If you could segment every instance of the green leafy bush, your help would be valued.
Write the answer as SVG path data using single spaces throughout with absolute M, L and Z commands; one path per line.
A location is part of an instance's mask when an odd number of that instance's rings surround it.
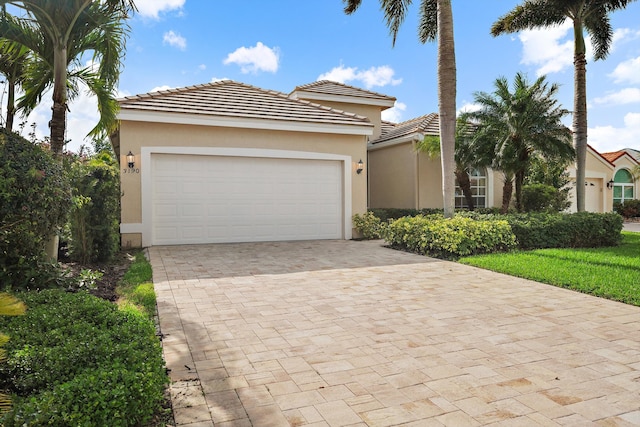
M 559 190 L 552 186 L 543 184 L 529 184 L 522 187 L 523 207 L 525 212 L 559 212 L 564 210 L 570 206 L 570 202 L 568 202 L 568 189 L 564 190 Z
M 14 392 L 14 408 L 0 420 L 6 427 L 27 425 L 34 426 L 45 425 L 68 426 L 88 425 L 133 426 L 147 423 L 160 406 L 167 381 L 159 343 L 153 323 L 146 317 L 131 311 L 120 313 L 115 305 L 85 293 L 69 293 L 57 290 L 32 292 L 19 295 L 29 308 L 24 317 L 0 319 L 0 329 L 11 333 L 12 339 L 7 346 L 8 362 L 0 368 L 0 387 Z
M 385 240 L 392 246 L 427 255 L 448 259 L 475 254 L 508 250 L 516 246 L 516 239 L 509 225 L 506 221 L 499 219 L 476 220 L 460 216 L 448 219 L 443 218 L 440 214 L 427 216 L 419 215 L 414 217 L 404 217 L 390 223 L 385 234 Z
M 368 210 L 382 221 L 382 222 L 386 223 L 390 220 L 393 220 L 408 216 L 413 217 L 419 215 L 424 215 L 443 214 L 443 209 L 437 209 L 427 208 L 419 210 L 418 209 L 402 208 L 373 208 Z
M 384 229 L 386 225 L 376 216 L 372 212 L 368 212 L 362 215 L 356 214 L 353 217 L 353 225 L 356 229 L 362 236 L 365 239 L 378 239 L 382 238 Z
M 614 213 L 599 213 L 582 212 L 570 214 L 514 214 L 505 216 L 518 240 L 520 249 L 593 247 L 614 246 L 621 242 L 622 217 Z
M 76 158 L 70 163 L 69 172 L 72 178 L 73 196 L 73 202 L 69 220 L 70 239 L 69 244 L 71 258 L 82 263 L 109 261 L 118 250 L 119 244 L 120 191 L 119 182 L 119 170 L 115 161 L 108 152 L 103 152 L 87 160 Z
M 49 151 L 15 134 L 0 128 L 0 288 L 7 289 L 43 288 L 56 285 L 58 273 L 55 267 L 45 261 L 44 248 L 45 242 L 65 223 L 70 204 L 70 188 L 59 161 L 53 158 Z
M 628 200 L 621 203 L 614 203 L 614 211 L 621 215 L 625 218 L 631 218 L 640 217 L 640 199 L 631 199 L 633 200 Z

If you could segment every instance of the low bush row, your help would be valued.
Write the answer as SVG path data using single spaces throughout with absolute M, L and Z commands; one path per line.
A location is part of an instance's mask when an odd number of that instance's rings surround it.
M 148 423 L 160 405 L 167 379 L 158 338 L 153 323 L 144 315 L 133 310 L 119 311 L 116 305 L 83 292 L 71 293 L 58 290 L 47 290 L 39 292 L 27 292 L 16 295 L 29 307 L 25 315 L 14 317 L 0 317 L 0 329 L 11 337 L 6 347 L 8 358 L 6 363 L 0 366 L 0 388 L 10 391 L 13 396 L 13 408 L 0 418 L 0 424 L 8 427 L 28 425 L 33 426 L 51 425 L 62 426 L 136 426 Z
M 570 214 L 552 214 L 538 213 L 499 215 L 474 212 L 463 212 L 450 219 L 446 219 L 440 214 L 407 216 L 394 220 L 384 220 L 376 216 L 376 210 L 362 215 L 354 215 L 354 225 L 365 239 L 383 238 L 392 246 L 420 253 L 443 258 L 455 258 L 474 254 L 496 252 L 512 249 L 565 248 L 615 246 L 621 242 L 622 217 L 615 213 L 602 214 L 585 212 Z
M 614 210 L 619 214 L 626 218 L 633 218 L 640 217 L 640 199 L 632 199 L 622 202 L 624 203 L 614 203 Z

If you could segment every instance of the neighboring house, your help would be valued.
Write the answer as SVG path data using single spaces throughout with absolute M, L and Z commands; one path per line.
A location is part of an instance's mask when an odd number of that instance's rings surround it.
M 416 143 L 428 135 L 439 135 L 438 114 L 430 114 L 397 124 L 382 120 L 382 112 L 396 104 L 393 97 L 330 81 L 321 81 L 296 87 L 289 95 L 228 80 L 219 82 L 120 98 L 119 129 L 112 137 L 112 143 L 121 163 L 121 224 L 122 246 L 129 247 L 159 245 L 319 239 L 350 239 L 353 234 L 351 215 L 366 212 L 367 207 L 394 208 L 443 208 L 440 158 L 432 159 L 416 150 Z M 615 202 L 637 197 L 639 188 L 629 173 L 640 159 L 640 152 L 628 149 L 601 155 L 589 146 L 587 162 L 587 210 L 599 212 L 611 211 Z M 501 205 L 503 178 L 501 173 L 483 168 L 471 171 L 472 189 L 477 207 L 497 207 Z M 456 208 L 464 207 L 466 202 L 461 191 L 456 189 Z
M 317 104 L 317 96 L 350 101 L 350 110 L 378 111 L 394 104 L 393 98 L 368 94 L 369 98 L 362 96 L 366 91 L 325 82 L 327 93 L 319 92 L 322 82 L 297 88 L 291 96 L 231 81 L 213 83 L 128 97 L 120 99 L 119 128 L 111 140 L 121 161 L 121 225 L 122 245 L 126 247 L 178 244 L 321 239 L 350 239 L 352 235 L 352 214 L 367 212 L 367 168 L 360 173 L 356 170 L 359 160 L 366 161 L 368 140 L 381 126 L 363 116 Z M 127 153 L 133 154 L 134 166 L 128 168 Z M 342 88 L 342 92 L 332 93 L 333 86 Z

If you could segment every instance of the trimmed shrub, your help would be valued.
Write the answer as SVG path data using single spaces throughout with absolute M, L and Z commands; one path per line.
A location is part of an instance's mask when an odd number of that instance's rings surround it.
M 516 236 L 521 249 L 556 248 L 568 248 L 614 246 L 621 243 L 622 217 L 615 213 L 600 213 L 581 212 L 570 214 L 515 214 L 504 216 Z
M 543 184 L 532 184 L 523 186 L 522 190 L 523 202 L 523 207 L 525 212 L 558 212 L 562 211 L 570 206 L 570 202 L 568 202 L 568 191 L 555 189 L 555 187 Z
M 380 239 L 386 226 L 380 219 L 371 212 L 368 212 L 362 215 L 356 214 L 353 217 L 353 225 L 362 236 L 365 239 Z
M 614 211 L 621 215 L 625 218 L 631 218 L 640 217 L 640 200 L 636 199 L 631 199 L 633 200 L 628 200 L 622 203 L 614 203 Z
M 32 143 L 16 134 L 0 128 L 0 288 L 5 289 L 43 288 L 58 285 L 59 273 L 55 266 L 45 261 L 44 247 L 45 243 L 65 221 L 71 203 L 69 183 L 63 172 L 61 163 L 54 159 L 48 150 Z
M 120 312 L 115 305 L 83 292 L 69 293 L 57 290 L 19 294 L 29 309 L 24 316 L 13 318 L 0 318 L 0 329 L 9 332 L 12 338 L 7 346 L 8 362 L 0 368 L 0 387 L 14 392 L 14 408 L 0 419 L 6 427 L 28 425 L 34 426 L 45 425 L 68 426 L 89 425 L 129 426 L 144 425 L 160 407 L 167 378 L 159 344 L 153 323 L 143 315 L 132 311 Z
M 119 182 L 119 170 L 115 161 L 108 152 L 103 152 L 88 160 L 77 159 L 70 164 L 70 174 L 72 178 L 73 194 L 73 203 L 69 219 L 69 225 L 70 237 L 69 246 L 71 258 L 85 264 L 91 262 L 102 262 L 110 260 L 119 248 L 120 189 Z
M 382 222 L 386 223 L 390 220 L 393 220 L 408 216 L 413 217 L 419 215 L 425 215 L 442 214 L 444 210 L 440 209 L 425 208 L 421 210 L 406 208 L 373 208 L 368 210 L 382 221 Z
M 385 233 L 385 239 L 391 246 L 430 256 L 448 259 L 455 259 L 462 256 L 508 250 L 516 246 L 516 239 L 509 225 L 505 220 L 497 219 L 476 220 L 460 216 L 448 219 L 443 218 L 440 214 L 427 216 L 419 215 L 414 217 L 404 217 L 390 223 Z

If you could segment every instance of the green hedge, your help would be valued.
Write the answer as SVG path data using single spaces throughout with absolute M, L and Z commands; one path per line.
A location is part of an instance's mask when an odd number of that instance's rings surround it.
M 640 200 L 636 199 L 631 199 L 633 200 L 628 200 L 622 203 L 614 203 L 614 211 L 626 218 L 631 218 L 640 217 Z
M 433 215 L 427 216 L 420 215 L 413 217 L 404 217 L 390 223 L 384 233 L 385 239 L 391 246 L 427 255 L 448 259 L 454 259 L 462 256 L 508 250 L 516 246 L 516 239 L 507 222 L 499 219 L 476 220 L 459 216 L 450 219 L 446 219 L 439 215 Z
M 615 213 L 599 213 L 581 212 L 570 214 L 515 214 L 504 216 L 516 236 L 521 249 L 556 248 L 569 248 L 615 246 L 621 242 L 622 237 L 621 233 L 623 221 L 621 216 Z
M 84 293 L 69 293 L 57 290 L 18 294 L 29 308 L 24 316 L 0 318 L 0 329 L 12 337 L 7 345 L 8 362 L 0 367 L 0 388 L 13 392 L 13 409 L 0 419 L 0 423 L 7 427 L 27 425 L 32 426 L 48 425 L 65 426 L 91 425 L 128 426 L 145 425 L 160 408 L 167 379 L 158 338 L 153 323 L 142 315 L 131 312 L 120 312 L 114 304 Z

